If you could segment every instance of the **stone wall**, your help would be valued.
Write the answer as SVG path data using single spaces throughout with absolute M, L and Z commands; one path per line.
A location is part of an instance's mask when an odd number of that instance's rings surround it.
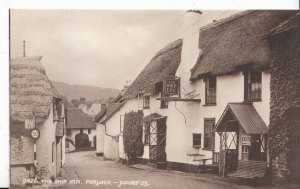
M 271 81 L 270 86 L 271 90 L 270 115 L 270 128 L 269 132 L 270 140 L 270 152 L 272 163 L 273 178 L 285 178 L 289 177 L 291 167 L 289 165 L 290 145 L 289 147 L 290 131 L 288 124 L 288 120 L 287 113 L 289 109 L 300 107 L 300 65 L 300 46 L 299 29 L 291 31 L 285 32 L 276 36 L 271 37 L 268 39 L 270 43 L 273 55 L 271 70 Z

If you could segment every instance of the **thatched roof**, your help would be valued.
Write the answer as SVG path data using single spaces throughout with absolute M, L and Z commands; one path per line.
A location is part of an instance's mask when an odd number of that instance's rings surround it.
M 297 14 L 284 21 L 275 27 L 273 28 L 268 32 L 262 36 L 263 38 L 267 37 L 274 36 L 281 33 L 295 29 L 300 27 L 300 12 L 297 13 Z
M 56 91 L 49 80 L 41 63 L 41 56 L 37 57 L 31 57 L 15 58 L 10 60 L 10 117 L 12 121 L 18 121 L 23 122 L 27 119 L 32 119 L 34 114 L 35 119 L 37 124 L 38 123 L 45 121 L 48 117 L 51 108 L 53 97 L 57 95 Z
M 158 52 L 151 60 L 142 71 L 128 88 L 125 92 L 123 98 L 126 99 L 131 98 L 135 98 L 139 92 L 153 94 L 154 90 L 154 85 L 157 83 L 162 81 L 164 77 L 169 76 L 175 76 L 176 72 L 181 61 L 182 39 L 179 39 L 169 44 Z
M 98 114 L 94 117 L 94 121 L 97 123 L 98 122 L 106 115 L 107 107 L 103 107 L 105 108 L 102 108 Z
M 261 39 L 261 35 L 267 32 L 284 20 L 295 14 L 297 11 L 264 11 L 258 10 L 260 11 L 250 11 L 239 13 L 228 18 L 216 22 L 208 26 L 206 26 L 200 29 L 199 43 L 199 47 L 202 51 L 194 67 L 192 68 L 190 80 L 195 80 L 201 78 L 207 74 L 216 75 L 220 75 L 234 73 L 240 71 L 241 68 L 247 65 L 252 65 L 254 69 L 269 69 L 271 54 L 268 42 Z
M 120 108 L 126 103 L 124 102 L 122 103 L 109 103 L 106 108 L 105 117 L 106 118 L 102 121 L 100 122 L 103 124 L 105 124 L 119 109 L 120 111 Z
M 67 111 L 67 121 L 66 128 L 69 129 L 95 129 L 95 124 L 92 117 L 85 113 L 79 108 L 68 108 Z

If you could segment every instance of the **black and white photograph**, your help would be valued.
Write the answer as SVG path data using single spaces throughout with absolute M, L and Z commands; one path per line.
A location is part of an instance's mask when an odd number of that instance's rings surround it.
M 46 9 L 11 9 L 9 12 L 9 172 L 10 188 L 50 188 L 65 189 L 105 188 L 194 189 L 198 188 L 213 189 L 256 189 L 298 188 L 300 183 L 300 10 L 222 10 L 200 9 L 162 10 Z

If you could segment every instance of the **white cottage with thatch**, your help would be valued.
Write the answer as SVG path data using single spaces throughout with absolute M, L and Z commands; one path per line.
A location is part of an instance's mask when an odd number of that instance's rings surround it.
M 10 158 L 11 184 L 22 184 L 24 178 L 43 178 L 48 179 L 57 177 L 60 173 L 60 169 L 65 161 L 65 121 L 64 116 L 65 109 L 61 99 L 56 93 L 56 91 L 49 80 L 41 63 L 41 57 L 24 57 L 20 58 L 15 58 L 10 60 Z M 31 134 L 32 129 L 36 129 L 40 132 L 38 138 L 34 139 Z

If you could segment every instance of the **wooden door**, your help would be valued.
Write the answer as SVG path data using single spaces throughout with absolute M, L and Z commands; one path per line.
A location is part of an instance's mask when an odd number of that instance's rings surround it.
M 254 133 L 251 137 L 251 145 L 249 151 L 249 160 L 260 161 L 261 159 L 260 160 L 261 154 L 261 144 L 260 135 L 254 135 Z
M 163 162 L 166 161 L 166 154 L 165 150 L 166 142 L 166 120 L 167 119 L 163 118 L 161 119 L 160 119 L 151 123 L 150 126 L 150 132 L 149 151 L 149 159 L 151 163 Z

